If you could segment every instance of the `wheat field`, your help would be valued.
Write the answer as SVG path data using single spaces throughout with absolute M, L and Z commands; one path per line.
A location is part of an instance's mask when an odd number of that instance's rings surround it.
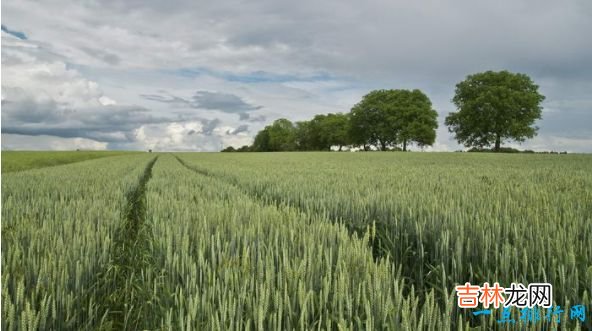
M 579 330 L 592 327 L 590 315 L 584 324 L 569 317 L 569 306 L 583 304 L 592 309 L 592 157 L 585 155 L 512 155 L 477 153 L 316 153 L 139 153 L 120 155 L 44 168 L 7 173 L 2 176 L 2 330 L 421 330 L 560 329 Z M 500 324 L 498 310 L 489 316 L 477 316 L 457 307 L 455 285 L 499 282 L 503 284 L 547 282 L 553 285 L 553 302 L 564 309 L 559 322 L 543 318 L 535 323 Z

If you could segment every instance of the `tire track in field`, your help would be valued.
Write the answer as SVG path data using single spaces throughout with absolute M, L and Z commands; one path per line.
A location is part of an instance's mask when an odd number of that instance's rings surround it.
M 351 220 L 329 212 L 323 215 L 330 222 L 337 224 L 343 224 L 351 235 L 363 236 L 369 232 L 369 241 L 368 243 L 375 261 L 385 258 L 389 258 L 394 268 L 405 278 L 406 284 L 403 292 L 405 296 L 419 286 L 423 286 L 423 280 L 418 281 L 415 277 L 415 273 L 412 268 L 410 272 L 404 269 L 397 268 L 397 263 L 408 265 L 413 262 L 405 261 L 395 261 L 390 258 L 390 252 L 397 246 L 396 236 L 392 235 L 393 228 L 383 222 L 377 221 L 364 225 L 357 225 Z M 174 155 L 181 165 L 197 174 L 212 178 L 226 183 L 234 187 L 263 205 L 273 206 L 277 208 L 284 207 L 290 207 L 295 209 L 304 214 L 315 213 L 320 213 L 313 209 L 308 209 L 300 203 L 294 201 L 290 201 L 281 196 L 253 190 L 242 185 L 229 178 L 214 173 L 198 166 L 192 165 L 187 163 L 177 155 Z M 419 302 L 422 306 L 425 302 L 425 296 L 429 292 L 413 292 L 418 296 Z M 446 305 L 447 294 L 443 294 L 441 298 L 437 298 L 438 303 L 443 310 Z M 457 321 L 453 319 L 452 325 L 455 329 Z M 406 249 L 414 249 L 414 247 L 410 247 Z
M 335 223 L 342 224 L 347 228 L 350 233 L 354 233 L 362 237 L 367 231 L 372 230 L 369 243 L 373 256 L 376 261 L 387 256 L 390 249 L 387 245 L 392 242 L 386 237 L 384 239 L 382 233 L 386 233 L 387 227 L 381 223 L 376 222 L 371 230 L 371 224 L 364 226 L 355 226 L 354 223 L 337 216 L 326 214 L 325 216 L 330 222 Z M 304 214 L 311 212 L 299 204 L 287 201 L 281 197 L 276 196 L 265 193 L 259 193 L 248 189 L 224 177 L 193 165 L 188 164 L 178 156 L 174 155 L 181 165 L 190 170 L 201 175 L 213 178 L 224 182 L 235 187 L 248 196 L 258 201 L 262 204 L 275 206 L 277 208 L 284 206 L 292 207 Z
M 115 233 L 111 251 L 111 259 L 107 268 L 98 278 L 96 286 L 98 297 L 99 317 L 98 330 L 135 330 L 144 329 L 145 316 L 150 313 L 152 293 L 149 282 L 145 281 L 146 272 L 153 270 L 153 259 L 149 251 L 152 240 L 152 233 L 146 222 L 146 186 L 152 175 L 152 169 L 158 158 L 156 155 L 147 165 L 136 187 L 128 192 L 124 216 L 121 226 Z
M 396 236 L 393 232 L 394 228 L 385 222 L 377 221 L 366 224 L 357 225 L 353 220 L 341 217 L 340 215 L 327 211 L 323 216 L 329 221 L 335 224 L 343 224 L 351 234 L 361 237 L 365 235 L 369 232 L 369 240 L 368 245 L 375 261 L 385 258 L 390 258 L 391 254 L 397 247 Z M 188 164 L 175 154 L 175 157 L 182 165 L 196 173 L 216 179 L 224 182 L 235 187 L 248 196 L 260 202 L 261 204 L 274 206 L 277 208 L 284 206 L 291 207 L 304 214 L 312 213 L 323 213 L 313 209 L 310 209 L 298 202 L 285 199 L 285 197 L 265 192 L 258 192 L 252 189 L 247 188 L 233 180 L 211 172 L 207 170 L 194 165 Z M 412 287 L 416 287 L 423 288 L 425 280 L 417 277 L 413 269 L 406 269 L 404 268 L 399 270 L 407 281 L 404 293 L 408 294 Z M 409 265 L 416 263 L 413 255 L 409 255 L 406 260 L 401 260 L 395 261 L 390 259 L 394 268 L 398 265 Z M 423 267 L 428 269 L 431 261 L 425 261 Z M 418 247 L 411 246 L 406 249 L 411 250 L 419 251 Z M 422 292 L 418 292 L 421 301 L 426 293 Z

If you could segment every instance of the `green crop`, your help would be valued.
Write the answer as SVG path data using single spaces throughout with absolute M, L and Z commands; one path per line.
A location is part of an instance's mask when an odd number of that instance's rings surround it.
M 42 169 L 2 175 L 2 330 L 87 329 L 96 324 L 105 316 L 100 306 L 101 299 L 97 294 L 97 277 L 109 264 L 112 241 L 119 225 L 126 202 L 125 193 L 136 184 L 149 158 L 145 155 L 117 157 Z
M 476 317 L 457 307 L 454 286 L 460 284 L 548 282 L 553 285 L 554 303 L 562 307 L 561 329 L 591 328 L 589 315 L 585 326 L 569 320 L 569 306 L 579 304 L 592 308 L 592 158 L 582 155 L 519 155 L 403 153 L 248 153 L 242 154 L 166 153 L 158 154 L 133 154 L 2 175 L 2 330 L 70 329 L 113 330 L 378 330 L 558 329 L 556 321 L 504 326 L 496 322 L 500 314 Z
M 116 151 L 35 151 L 2 151 L 1 156 L 2 174 L 10 172 L 41 168 L 95 159 L 126 154 L 130 154 L 132 152 Z
M 543 155 L 354 153 L 271 153 L 242 155 L 222 154 L 178 154 L 183 163 L 200 173 L 229 183 L 265 203 L 292 206 L 307 214 L 324 215 L 333 222 L 345 224 L 350 231 L 362 234 L 369 225 L 376 224 L 377 238 L 371 243 L 375 257 L 389 257 L 421 299 L 436 290 L 436 297 L 443 307 L 448 303 L 450 291 L 458 284 L 491 282 L 510 283 L 550 282 L 554 287 L 554 301 L 561 306 L 580 303 L 590 306 L 592 289 L 592 165 L 590 157 L 582 155 L 548 156 Z

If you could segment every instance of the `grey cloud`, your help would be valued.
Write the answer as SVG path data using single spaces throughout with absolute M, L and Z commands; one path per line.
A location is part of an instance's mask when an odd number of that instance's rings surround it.
M 148 94 L 142 94 L 139 96 L 147 100 L 164 103 L 169 104 L 174 107 L 179 108 L 195 108 L 195 106 L 190 100 L 175 96 L 168 95 Z
M 212 119 L 197 118 L 196 120 L 200 122 L 202 126 L 201 130 L 198 131 L 193 129 L 189 130 L 186 134 L 188 136 L 198 135 L 211 136 L 214 134 L 214 130 L 223 122 L 218 118 Z
M 11 35 L 17 38 L 22 40 L 26 40 L 28 39 L 25 33 L 18 31 L 9 29 L 9 28 L 4 25 L 1 25 L 1 31 Z
M 239 119 L 242 120 L 248 120 L 250 118 L 250 114 L 249 114 L 245 112 L 241 112 L 240 114 L 239 112 Z
M 28 27 L 42 30 L 44 21 L 52 22 L 55 27 L 42 32 L 49 35 L 67 32 L 73 47 L 88 47 L 88 39 L 104 46 L 97 49 L 117 49 L 124 63 L 136 64 L 140 60 L 159 69 L 165 63 L 171 67 L 190 66 L 212 68 L 221 67 L 234 69 L 244 67 L 265 71 L 304 72 L 323 70 L 369 80 L 391 81 L 396 77 L 446 79 L 455 73 L 534 62 L 537 71 L 557 64 L 586 63 L 591 54 L 587 31 L 592 30 L 591 7 L 587 0 L 574 0 L 568 6 L 558 2 L 529 0 L 517 1 L 476 2 L 469 0 L 421 3 L 417 2 L 379 0 L 364 2 L 334 0 L 289 2 L 269 0 L 245 3 L 236 1 L 227 3 L 180 0 L 171 4 L 158 1 L 103 1 L 79 6 L 60 19 L 55 14 L 63 10 L 67 2 L 45 7 L 51 13 L 34 21 L 35 17 L 29 18 Z M 3 8 L 7 17 L 26 18 L 26 7 L 39 4 L 8 2 Z M 113 40 L 121 34 L 138 42 L 132 44 Z M 81 34 L 89 34 L 89 38 L 75 38 L 77 30 L 66 28 L 75 25 Z M 113 32 L 113 36 L 104 36 L 105 32 Z
M 134 138 L 133 131 L 143 125 L 148 124 L 176 122 L 180 119 L 153 115 L 148 109 L 137 106 L 125 106 L 121 105 L 99 106 L 93 108 L 75 109 L 63 108 L 53 100 L 38 102 L 32 97 L 23 92 L 16 101 L 2 100 L 2 132 L 9 134 L 34 135 L 49 135 L 66 138 L 82 137 L 99 141 L 112 142 L 132 141 Z M 187 118 L 183 120 L 191 120 Z
M 39 102 L 29 98 L 26 98 L 18 100 L 2 100 L 2 121 L 6 121 L 18 123 L 29 123 L 33 124 L 42 123 L 54 123 L 59 121 L 64 113 L 64 111 L 57 110 L 57 103 L 53 100 L 47 100 Z
M 207 136 L 212 135 L 213 132 L 218 126 L 221 122 L 218 118 L 212 119 L 214 120 L 202 119 L 200 120 L 203 126 L 201 132 L 202 134 Z
M 240 113 L 239 114 L 239 120 L 243 121 L 256 122 L 263 122 L 266 120 L 266 116 L 261 114 L 261 115 L 252 116 L 252 115 L 246 112 L 242 112 Z
M 554 111 L 543 113 L 543 119 L 538 124 L 540 133 L 568 138 L 591 138 L 590 123 L 592 123 L 592 102 L 587 108 L 580 108 L 573 110 L 568 110 Z
M 226 134 L 232 135 L 236 135 L 239 133 L 243 132 L 247 132 L 249 128 L 249 126 L 247 125 L 241 125 L 236 128 L 232 130 L 227 130 Z
M 108 64 L 113 65 L 117 65 L 120 63 L 121 59 L 116 54 L 110 53 L 109 52 L 94 48 L 88 47 L 81 47 L 81 50 L 85 53 L 102 61 Z
M 241 98 L 233 94 L 216 92 L 201 91 L 197 91 L 192 99 L 197 108 L 201 108 L 215 110 L 220 110 L 226 112 L 243 112 L 261 109 L 263 106 L 255 106 L 246 102 Z
M 228 3 L 181 0 L 170 3 L 159 1 L 102 1 L 83 5 L 58 0 L 50 5 L 25 1 L 6 1 L 2 6 L 8 27 L 26 27 L 33 37 L 51 43 L 50 51 L 61 54 L 74 64 L 93 66 L 95 61 L 87 63 L 89 46 L 95 50 L 109 50 L 108 54 L 117 54 L 120 71 L 119 76 L 96 69 L 97 76 L 112 84 L 137 84 L 129 90 L 144 90 L 138 74 L 129 80 L 124 76 L 134 74 L 134 67 L 156 72 L 173 71 L 179 68 L 202 68 L 206 71 L 228 72 L 233 75 L 262 71 L 275 75 L 309 75 L 320 71 L 360 86 L 360 95 L 373 88 L 419 88 L 442 101 L 434 104 L 441 114 L 440 123 L 452 106 L 450 102 L 455 84 L 468 74 L 489 69 L 506 69 L 529 74 L 541 87 L 553 112 L 543 114 L 539 136 L 576 134 L 580 137 L 592 137 L 592 131 L 584 125 L 590 117 L 589 104 L 565 105 L 569 100 L 585 100 L 592 92 L 588 82 L 592 81 L 592 45 L 587 31 L 592 31 L 592 2 L 585 0 L 574 0 L 567 4 L 548 0 L 507 0 L 483 2 L 470 0 L 421 2 L 377 0 L 363 2 L 334 0 L 321 1 L 305 0 L 294 2 L 267 0 L 246 3 L 232 0 Z M 216 110 L 237 115 L 240 121 L 265 121 L 257 106 L 234 94 L 203 91 L 183 97 L 159 93 L 142 98 L 179 108 Z M 236 82 L 226 82 L 233 87 L 257 84 L 257 94 L 245 92 L 245 96 L 257 95 L 268 109 L 281 109 L 277 115 L 293 119 L 299 115 L 285 89 L 276 88 L 282 82 Z M 347 112 L 350 102 L 337 95 L 322 90 L 306 101 L 307 111 L 341 107 Z M 210 82 L 175 77 L 176 87 L 185 90 Z M 51 120 L 51 115 L 38 108 L 29 114 L 31 121 Z M 13 58 L 3 39 L 2 67 L 20 59 Z M 169 81 L 151 82 L 150 87 L 157 91 L 164 88 L 171 90 Z M 439 131 L 438 142 L 451 146 L 446 129 Z M 94 56 L 107 62 L 114 60 L 95 52 Z M 224 92 L 224 81 L 214 87 Z M 30 10 L 41 5 L 43 10 Z
M 192 108 L 199 109 L 216 110 L 228 113 L 238 113 L 240 117 L 248 120 L 249 116 L 248 112 L 261 109 L 263 106 L 256 106 L 248 103 L 238 96 L 233 94 L 227 93 L 203 91 L 198 91 L 190 98 L 184 98 L 168 94 L 141 94 L 140 96 L 147 100 L 169 104 L 174 107 L 181 108 Z
M 250 122 L 263 122 L 267 120 L 267 117 L 264 115 L 259 115 L 255 116 L 251 116 L 249 119 Z

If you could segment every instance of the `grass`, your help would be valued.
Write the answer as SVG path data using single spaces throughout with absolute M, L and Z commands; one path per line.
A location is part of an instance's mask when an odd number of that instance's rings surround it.
M 3 174 L 6 173 L 53 166 L 77 162 L 112 156 L 127 154 L 133 152 L 119 151 L 1 151 L 1 170 Z

